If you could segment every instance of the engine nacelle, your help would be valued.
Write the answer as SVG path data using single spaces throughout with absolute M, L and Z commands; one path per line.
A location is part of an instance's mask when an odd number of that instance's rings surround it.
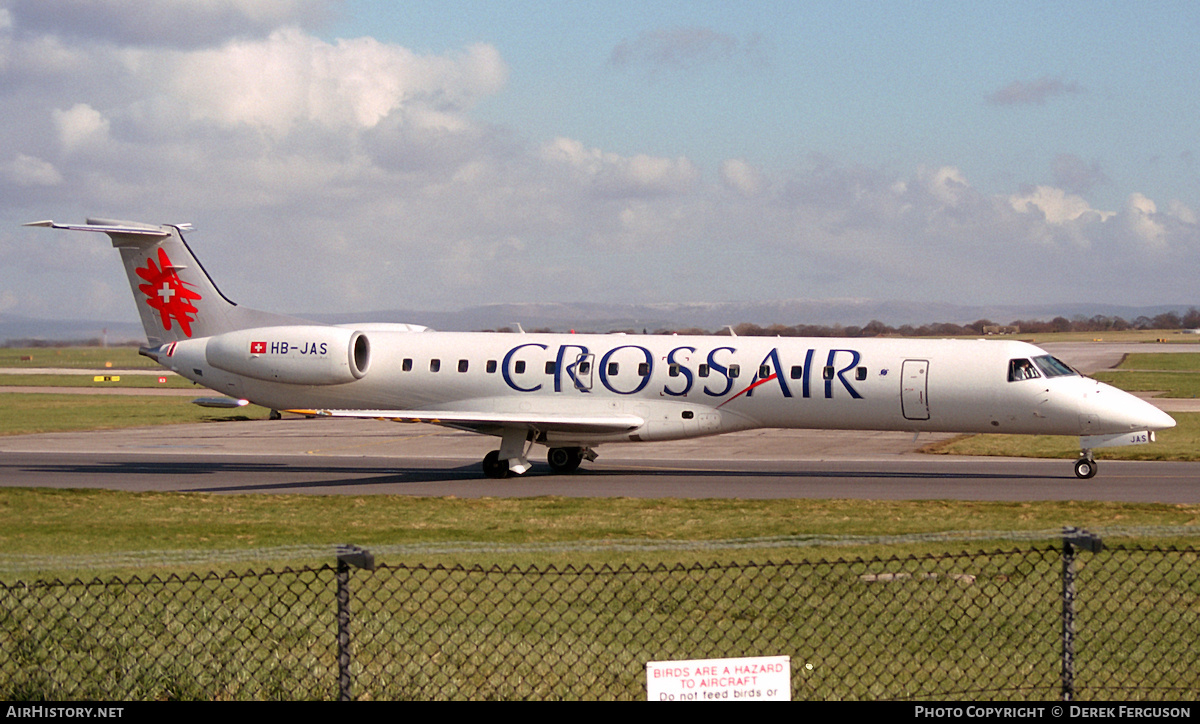
M 370 346 L 366 335 L 356 330 L 331 326 L 303 325 L 258 328 L 225 333 L 211 337 L 205 348 L 206 361 L 215 368 L 260 380 L 301 385 L 328 385 L 348 383 L 364 377 L 370 363 Z

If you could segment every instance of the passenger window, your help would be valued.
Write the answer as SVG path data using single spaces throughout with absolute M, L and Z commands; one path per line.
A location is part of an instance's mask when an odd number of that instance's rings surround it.
M 732 379 L 740 377 L 740 365 L 732 364 L 728 370 L 728 376 Z
M 486 372 L 490 374 L 495 373 L 497 369 L 497 360 L 488 360 L 486 364 Z
M 578 368 L 579 374 L 586 375 L 590 373 L 590 364 L 587 360 L 579 363 Z
M 648 363 L 639 363 L 638 368 L 638 375 L 644 377 L 648 375 L 650 371 L 650 367 Z
M 670 377 L 678 377 L 680 373 L 678 364 L 671 364 L 668 368 L 668 373 Z
M 1038 378 L 1040 375 L 1032 363 L 1027 359 L 1012 359 L 1009 364 L 1008 381 L 1018 381 Z
M 554 361 L 547 361 L 545 364 L 545 373 L 552 376 L 555 372 L 556 364 Z
M 861 366 L 856 368 L 855 379 L 859 381 L 864 381 L 867 376 L 867 369 Z
M 790 370 L 790 378 L 794 380 L 802 378 L 803 370 L 802 366 L 798 365 L 793 365 Z
M 522 360 L 515 362 L 514 369 L 515 374 L 524 374 L 526 367 L 526 363 Z
M 697 373 L 699 377 L 703 378 L 707 378 L 709 375 L 709 366 L 706 364 L 700 364 Z
M 459 359 L 457 368 L 459 373 L 466 373 L 468 370 L 469 362 L 465 359 Z
M 405 358 L 402 362 L 402 371 L 407 372 L 412 371 L 413 361 L 411 358 Z
M 608 365 L 607 376 L 616 376 L 619 368 L 619 364 L 615 362 L 610 362 Z
M 435 373 L 440 370 L 440 359 L 431 359 L 430 364 L 430 371 Z
M 823 380 L 831 380 L 834 378 L 835 370 L 833 366 L 825 366 L 823 369 Z
M 769 365 L 760 365 L 758 375 L 761 379 L 765 379 L 771 376 L 771 369 Z

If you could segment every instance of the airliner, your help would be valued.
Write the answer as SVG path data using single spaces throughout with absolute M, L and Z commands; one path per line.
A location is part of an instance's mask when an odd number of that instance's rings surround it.
M 758 428 L 1079 435 L 1081 451 L 1073 470 L 1080 479 L 1096 475 L 1095 448 L 1154 442 L 1155 431 L 1174 427 L 1174 419 L 1144 400 L 1080 374 L 1039 347 L 1019 341 L 880 338 L 831 338 L 462 332 L 437 332 L 420 325 L 385 323 L 330 325 L 238 306 L 221 294 L 184 239 L 191 225 L 157 225 L 92 218 L 78 225 L 41 221 L 26 225 L 105 233 L 120 252 L 149 343 L 139 352 L 182 376 L 225 396 L 198 400 L 200 404 L 233 406 L 249 401 L 273 410 L 323 416 L 429 423 L 495 436 L 500 445 L 482 460 L 483 474 L 494 479 L 527 473 L 534 445 L 544 446 L 553 473 L 572 473 L 604 443 L 676 440 Z

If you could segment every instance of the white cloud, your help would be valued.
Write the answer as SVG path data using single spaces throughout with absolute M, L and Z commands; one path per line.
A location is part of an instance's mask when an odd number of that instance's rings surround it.
M 734 190 L 743 196 L 750 197 L 756 196 L 762 192 L 765 183 L 761 172 L 749 163 L 741 159 L 728 159 L 721 163 L 719 174 L 722 182 L 726 187 Z
M 1158 217 L 1157 206 L 1154 201 L 1139 193 L 1132 193 L 1128 199 L 1125 214 L 1126 222 L 1136 238 L 1147 246 L 1154 248 L 1163 248 L 1167 242 L 1166 228 Z
M 184 103 L 191 117 L 231 126 L 246 124 L 281 134 L 306 121 L 330 128 L 371 128 L 395 110 L 403 109 L 417 127 L 456 128 L 463 124 L 458 114 L 470 108 L 478 97 L 497 92 L 505 83 L 507 70 L 495 47 L 479 44 L 451 57 L 421 56 L 403 48 L 364 38 L 327 43 L 293 28 L 275 31 L 263 40 L 234 41 L 218 48 L 170 55 L 168 69 L 159 79 L 165 91 Z
M 593 148 L 587 148 L 579 141 L 561 137 L 543 146 L 542 157 L 548 161 L 566 166 L 575 171 L 576 176 L 604 195 L 617 197 L 685 193 L 699 180 L 699 171 L 691 161 L 683 157 L 672 159 L 641 154 L 627 157 Z
M 100 113 L 87 104 L 80 103 L 65 111 L 55 108 L 52 116 L 59 135 L 59 140 L 64 150 L 69 153 L 85 146 L 99 144 L 107 140 L 110 126 L 110 122 Z
M 1198 218 L 1195 212 L 1185 204 L 1178 200 L 1172 200 L 1168 206 L 1168 213 L 1177 220 L 1189 225 L 1196 225 L 1198 222 Z
M 741 40 L 729 34 L 718 32 L 706 27 L 682 27 L 660 28 L 640 34 L 635 40 L 622 40 L 610 53 L 609 64 L 616 67 L 639 65 L 654 69 L 661 68 L 683 69 L 731 60 L 740 56 L 762 60 L 764 42 L 760 35 L 753 35 Z
M 1137 194 L 1116 213 L 1094 209 L 1085 190 L 1099 168 L 1060 163 L 1071 184 L 982 193 L 958 164 L 883 170 L 813 155 L 804 167 L 757 166 L 735 156 L 708 170 L 684 155 L 616 153 L 590 141 L 561 137 L 544 144 L 482 121 L 473 110 L 480 99 L 504 91 L 508 70 L 496 47 L 481 45 L 430 55 L 369 38 L 327 42 L 295 26 L 266 28 L 247 22 L 200 49 L 146 43 L 121 45 L 114 30 L 101 42 L 70 42 L 20 31 L 0 68 L 0 182 L 0 218 L 19 231 L 0 235 L 0 289 L 22 289 L 17 313 L 76 314 L 39 290 L 39 270 L 21 253 L 4 251 L 16 234 L 44 233 L 15 226 L 25 220 L 78 213 L 161 222 L 197 222 L 196 249 L 223 288 L 241 303 L 292 312 L 455 307 L 498 301 L 611 301 L 848 296 L 913 298 L 914 294 L 961 301 L 1031 295 L 1051 288 L 1062 298 L 1135 287 L 1129 265 L 1152 257 L 1172 262 L 1153 277 L 1164 289 L 1193 289 L 1188 275 L 1200 246 L 1195 212 L 1178 200 L 1160 207 Z M 114 293 L 95 314 L 129 316 L 127 295 Z M 113 259 L 109 287 L 124 289 L 119 264 Z M 1138 254 L 1150 245 L 1164 255 Z
M 233 37 L 264 35 L 273 29 L 286 24 L 320 24 L 329 17 L 330 12 L 339 0 L 154 0 L 150 3 L 143 0 L 5 0 L 14 23 L 22 30 L 64 36 L 87 42 L 115 43 L 127 46 L 198 47 L 214 44 Z
M 1031 82 L 1015 81 L 988 95 L 987 100 L 991 105 L 1044 105 L 1048 99 L 1060 96 L 1082 93 L 1084 89 L 1078 84 L 1044 76 Z
M 23 154 L 17 154 L 16 158 L 2 167 L 4 178 L 11 184 L 22 187 L 43 186 L 53 186 L 62 182 L 63 178 L 54 165 L 44 160 Z
M 1043 186 L 1038 186 L 1031 192 L 1025 194 L 1009 196 L 1009 203 L 1015 211 L 1029 213 L 1036 209 L 1042 213 L 1049 224 L 1061 225 L 1078 219 L 1086 214 L 1095 214 L 1101 220 L 1106 220 L 1113 216 L 1116 212 L 1095 210 L 1080 196 L 1069 194 L 1058 188 Z
M 957 206 L 964 198 L 970 187 L 961 171 L 957 168 L 949 166 L 944 166 L 927 173 L 924 178 L 926 190 L 943 205 L 950 207 Z

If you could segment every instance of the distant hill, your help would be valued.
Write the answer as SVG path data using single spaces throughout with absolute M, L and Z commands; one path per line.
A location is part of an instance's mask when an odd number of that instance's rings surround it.
M 39 340 L 49 342 L 77 342 L 98 339 L 112 345 L 117 345 L 132 342 L 145 343 L 145 335 L 139 321 L 48 320 L 0 314 L 0 342 L 7 342 L 11 340 Z
M 1142 316 L 1151 317 L 1170 312 L 1184 313 L 1190 305 L 1162 305 L 1143 307 L 1097 304 L 960 305 L 853 299 L 797 300 L 765 302 L 685 303 L 642 304 L 554 303 L 492 304 L 448 312 L 409 310 L 386 310 L 362 313 L 316 314 L 296 314 L 301 317 L 327 323 L 380 322 L 402 322 L 420 324 L 441 330 L 454 331 L 487 330 L 520 325 L 527 330 L 546 328 L 556 331 L 601 332 L 616 330 L 650 331 L 695 328 L 711 331 L 743 323 L 792 326 L 801 324 L 859 326 L 875 320 L 891 326 L 941 323 L 968 324 L 985 318 L 1003 325 L 1015 320 L 1047 320 L 1060 316 L 1068 318 L 1119 317 L 1131 322 Z M 107 338 L 108 344 L 145 340 L 140 324 L 136 321 L 45 320 L 0 314 L 0 341 L 23 339 L 72 341 Z

